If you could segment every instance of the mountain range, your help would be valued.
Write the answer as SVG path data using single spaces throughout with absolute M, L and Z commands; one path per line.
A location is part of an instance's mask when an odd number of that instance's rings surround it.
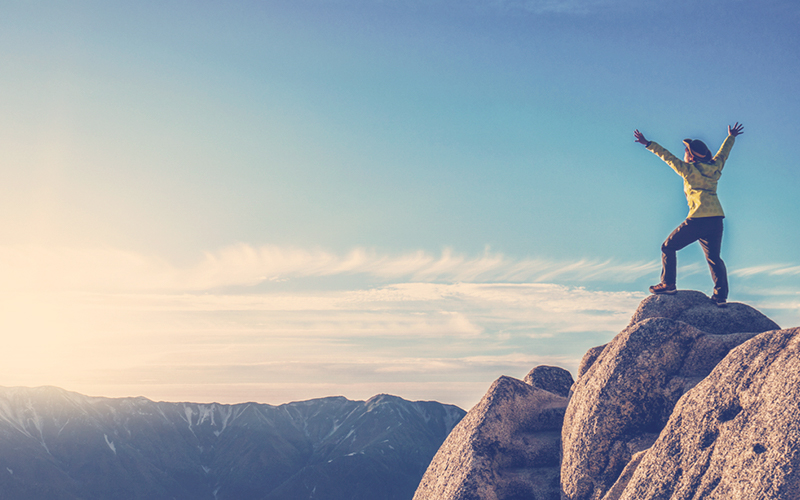
M 113 398 L 91 397 L 53 387 L 25 388 L 0 388 L 0 496 L 4 499 L 110 499 L 288 499 L 358 499 L 391 500 L 410 499 L 435 452 L 465 412 L 457 407 L 436 402 L 410 402 L 394 396 L 378 395 L 366 401 L 351 401 L 340 396 L 274 406 L 254 403 L 232 405 L 158 402 L 143 398 Z

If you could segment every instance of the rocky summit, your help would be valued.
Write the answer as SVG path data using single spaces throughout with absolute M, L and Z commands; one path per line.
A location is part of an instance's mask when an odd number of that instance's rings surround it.
M 620 493 L 606 496 L 606 500 L 630 500 L 664 498 L 717 499 L 799 499 L 800 492 L 800 327 L 762 334 L 734 349 L 706 378 L 679 401 L 658 439 L 616 489 Z
M 593 361 L 584 360 L 581 365 L 583 370 L 575 384 L 562 431 L 562 484 L 566 498 L 577 500 L 600 499 L 614 484 L 634 454 L 647 448 L 656 440 L 681 396 L 709 374 L 731 349 L 764 331 L 778 329 L 778 325 L 753 308 L 743 304 L 730 304 L 728 308 L 717 308 L 703 293 L 686 291 L 673 296 L 650 296 L 641 303 L 628 326 L 598 353 L 595 349 L 588 356 L 598 355 Z
M 560 432 L 567 403 L 567 394 L 573 378 L 565 369 L 542 366 L 536 368 L 522 381 L 508 377 L 502 377 L 496 381 L 482 399 L 455 428 L 437 453 L 417 489 L 414 500 L 461 500 L 507 498 L 559 498 L 559 456 Z
M 756 309 L 736 302 L 720 309 L 701 292 L 681 291 L 674 295 L 649 296 L 639 305 L 628 326 L 609 343 L 589 350 L 581 362 L 577 379 L 568 390 L 568 373 L 556 367 L 536 367 L 523 382 L 502 376 L 453 431 L 434 458 L 416 492 L 414 500 L 654 500 L 749 499 L 794 500 L 800 497 L 800 328 L 784 330 Z

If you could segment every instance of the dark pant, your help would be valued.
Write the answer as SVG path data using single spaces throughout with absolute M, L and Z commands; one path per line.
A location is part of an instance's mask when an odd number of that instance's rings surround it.
M 676 252 L 696 241 L 700 242 L 706 257 L 714 283 L 714 294 L 719 297 L 727 299 L 728 293 L 728 285 L 726 267 L 720 256 L 721 243 L 723 231 L 723 217 L 702 217 L 704 218 L 687 219 L 671 233 L 662 246 L 662 271 L 661 282 L 671 285 L 676 285 L 677 263 Z

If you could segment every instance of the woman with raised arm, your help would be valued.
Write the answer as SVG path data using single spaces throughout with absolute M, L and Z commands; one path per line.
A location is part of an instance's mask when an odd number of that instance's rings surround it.
M 712 299 L 718 307 L 726 307 L 729 289 L 725 264 L 720 257 L 724 213 L 717 197 L 717 184 L 726 161 L 737 136 L 743 133 L 743 126 L 737 122 L 734 126 L 728 126 L 728 135 L 716 155 L 712 156 L 707 146 L 700 140 L 686 139 L 682 142 L 685 146 L 684 159 L 681 160 L 655 142 L 647 140 L 638 129 L 634 131 L 635 141 L 644 145 L 652 152 L 658 156 L 684 179 L 684 190 L 689 207 L 689 213 L 685 221 L 673 231 L 662 245 L 662 271 L 660 283 L 649 288 L 652 294 L 676 294 L 677 262 L 676 252 L 696 241 L 700 242 L 706 257 L 714 284 Z

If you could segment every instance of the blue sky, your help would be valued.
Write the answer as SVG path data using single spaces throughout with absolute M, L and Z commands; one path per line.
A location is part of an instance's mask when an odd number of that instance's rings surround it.
M 380 392 L 471 406 L 499 374 L 521 377 L 537 363 L 559 364 L 574 371 L 583 352 L 614 337 L 658 276 L 661 242 L 687 214 L 680 177 L 633 140 L 633 128 L 679 154 L 685 137 L 702 139 L 715 151 L 735 120 L 744 123 L 718 189 L 727 215 L 723 254 L 731 275 L 731 300 L 752 304 L 786 327 L 800 325 L 800 261 L 797 257 L 800 177 L 792 149 L 800 120 L 798 4 L 788 1 L 590 1 L 308 0 L 248 2 L 76 2 L 11 0 L 0 5 L 0 294 L 0 328 L 4 343 L 0 385 L 54 385 L 98 396 L 144 395 L 152 399 L 276 403 L 337 394 L 360 400 Z M 679 253 L 679 287 L 710 292 L 711 282 L 699 246 Z

